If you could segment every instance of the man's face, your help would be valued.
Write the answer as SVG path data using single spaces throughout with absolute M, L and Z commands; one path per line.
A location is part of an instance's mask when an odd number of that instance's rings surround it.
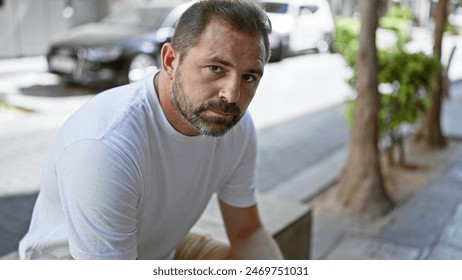
M 186 122 L 190 124 L 200 135 L 219 136 L 223 135 L 237 123 L 244 114 L 254 95 L 263 73 L 264 61 L 264 49 L 262 41 L 255 36 L 240 33 L 221 21 L 217 20 L 212 20 L 200 37 L 197 44 L 188 50 L 182 61 L 177 65 L 171 90 L 171 98 L 173 105 Z

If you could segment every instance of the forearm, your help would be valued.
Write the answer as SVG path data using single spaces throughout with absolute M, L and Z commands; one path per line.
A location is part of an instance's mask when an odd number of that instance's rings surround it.
M 249 234 L 246 238 L 241 238 L 231 241 L 231 253 L 233 259 L 258 259 L 277 260 L 284 259 L 277 244 L 272 237 L 264 228 L 260 227 L 260 228 L 253 232 L 253 234 Z

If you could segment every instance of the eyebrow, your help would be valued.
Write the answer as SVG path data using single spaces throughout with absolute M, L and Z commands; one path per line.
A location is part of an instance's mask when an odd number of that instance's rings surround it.
M 216 56 L 218 57 L 211 57 L 212 61 L 216 62 L 229 67 L 233 66 L 232 63 L 231 63 L 224 58 L 222 57 Z M 259 74 L 257 75 L 263 76 L 263 70 L 260 68 L 256 68 L 258 69 L 250 69 L 247 71 L 246 72 L 254 74 Z

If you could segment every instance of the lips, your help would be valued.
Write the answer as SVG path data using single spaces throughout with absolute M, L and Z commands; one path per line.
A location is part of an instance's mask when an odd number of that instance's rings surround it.
M 211 100 L 202 106 L 203 111 L 207 110 L 222 115 L 232 115 L 232 116 L 240 114 L 240 110 L 238 106 L 235 104 L 226 102 L 221 100 L 219 101 Z
M 225 116 L 232 116 L 236 115 L 235 113 L 231 113 L 217 110 L 213 109 L 209 109 L 207 110 L 217 114 Z

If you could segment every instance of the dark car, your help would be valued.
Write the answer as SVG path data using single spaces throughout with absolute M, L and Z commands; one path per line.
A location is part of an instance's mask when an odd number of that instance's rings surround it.
M 159 64 L 160 50 L 163 44 L 171 39 L 176 25 L 180 16 L 193 2 L 174 6 L 140 6 L 125 8 L 109 14 L 100 21 L 79 26 L 71 29 L 61 38 L 53 43 L 50 47 L 47 57 L 50 72 L 58 75 L 65 81 L 87 85 L 118 85 L 128 83 L 140 79 L 148 73 L 157 69 Z

